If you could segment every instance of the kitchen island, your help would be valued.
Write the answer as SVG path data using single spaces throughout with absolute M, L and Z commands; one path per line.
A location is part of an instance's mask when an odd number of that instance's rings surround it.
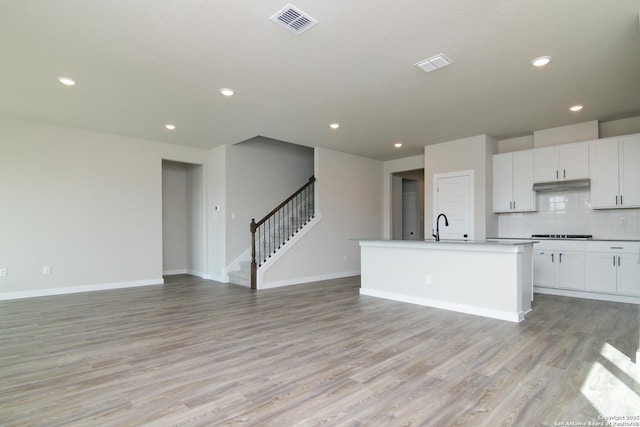
M 515 322 L 520 322 L 531 309 L 532 294 L 532 241 L 438 241 L 360 240 L 361 254 L 361 285 L 360 294 L 455 311 Z

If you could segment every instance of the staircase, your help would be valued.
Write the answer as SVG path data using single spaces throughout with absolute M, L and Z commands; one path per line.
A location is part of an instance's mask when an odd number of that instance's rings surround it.
M 228 272 L 229 282 L 235 284 L 250 287 L 251 285 L 251 260 L 240 261 L 240 270 Z
M 257 289 L 257 269 L 276 254 L 279 250 L 315 216 L 314 203 L 314 186 L 315 178 L 311 177 L 306 184 L 284 201 L 258 222 L 253 219 L 250 226 L 252 236 L 251 259 L 240 261 L 240 270 L 228 272 L 229 282 L 240 285 L 249 286 L 253 289 Z

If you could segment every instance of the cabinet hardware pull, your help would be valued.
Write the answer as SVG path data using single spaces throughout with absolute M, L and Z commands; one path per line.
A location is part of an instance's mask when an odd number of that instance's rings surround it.
M 620 249 L 620 250 L 624 249 L 624 247 L 618 246 L 613 246 L 609 248 L 612 249 Z
M 618 268 L 620 265 L 620 256 L 618 256 Z
M 617 207 L 618 204 L 618 197 L 616 194 L 615 199 L 615 203 Z
M 513 208 L 515 211 L 516 207 L 516 201 L 513 201 Z
M 615 260 L 615 256 L 613 256 L 613 264 L 614 268 L 616 264 Z
M 622 207 L 623 203 L 623 197 L 624 196 L 620 195 L 620 204 Z
M 560 171 L 556 170 L 556 179 L 560 178 L 559 177 L 559 172 Z
M 566 169 L 563 169 L 563 178 L 566 178 Z
M 551 256 L 552 264 L 554 261 L 554 255 L 552 252 Z
M 562 261 L 562 253 L 560 253 L 559 256 L 559 263 L 563 262 Z

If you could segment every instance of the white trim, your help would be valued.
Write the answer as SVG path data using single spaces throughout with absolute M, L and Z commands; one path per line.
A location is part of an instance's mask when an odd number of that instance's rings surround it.
M 175 270 L 167 270 L 163 271 L 163 276 L 175 275 L 184 274 L 188 274 L 188 270 L 186 269 L 177 269 Z
M 515 313 L 506 311 L 489 309 L 469 305 L 418 297 L 408 296 L 407 295 L 361 288 L 360 295 L 364 295 L 397 301 L 453 311 L 458 312 L 514 322 L 521 322 L 529 311 Z
M 202 278 L 219 282 L 224 283 L 229 283 L 227 278 L 226 282 L 225 280 L 225 276 L 222 274 L 204 274 L 202 277 Z
M 268 289 L 280 287 L 289 286 L 313 282 L 343 278 L 347 277 L 351 277 L 360 275 L 360 271 L 348 271 L 346 272 L 335 273 L 324 275 L 312 276 L 286 280 L 270 282 L 261 285 L 260 289 Z
M 621 295 L 607 294 L 584 291 L 578 291 L 563 289 L 548 288 L 535 286 L 533 287 L 534 293 L 580 298 L 624 303 L 640 304 L 640 297 Z
M 121 282 L 98 284 L 70 287 L 39 289 L 34 290 L 0 293 L 0 300 L 8 300 L 47 296 L 61 295 L 66 294 L 86 292 L 127 288 L 156 285 L 164 285 L 164 278 L 159 278 L 157 279 L 152 279 L 127 282 Z

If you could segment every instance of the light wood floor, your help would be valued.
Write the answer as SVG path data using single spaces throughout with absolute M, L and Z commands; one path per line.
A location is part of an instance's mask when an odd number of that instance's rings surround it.
M 533 312 L 518 324 L 358 295 L 359 277 L 255 292 L 242 287 L 182 276 L 167 277 L 166 285 L 0 302 L 0 426 L 113 426 L 230 425 L 257 426 L 327 425 L 526 426 L 595 421 L 601 416 L 640 415 L 640 377 L 634 364 L 639 332 L 639 306 L 542 295 L 536 295 Z

